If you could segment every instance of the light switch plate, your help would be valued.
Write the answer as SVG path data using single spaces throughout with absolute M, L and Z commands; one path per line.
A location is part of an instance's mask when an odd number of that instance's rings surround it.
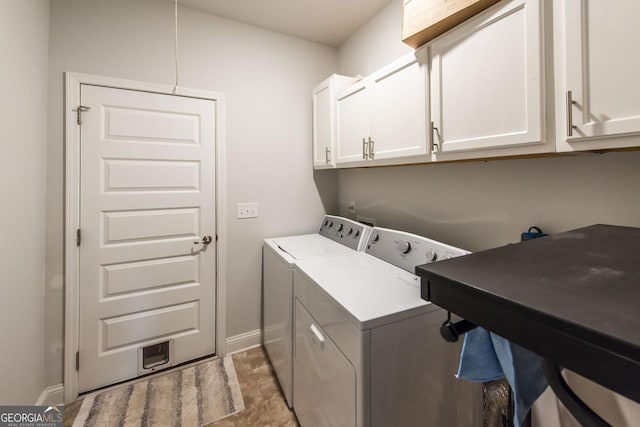
M 258 202 L 250 202 L 246 203 L 237 203 L 237 219 L 254 218 L 258 217 Z

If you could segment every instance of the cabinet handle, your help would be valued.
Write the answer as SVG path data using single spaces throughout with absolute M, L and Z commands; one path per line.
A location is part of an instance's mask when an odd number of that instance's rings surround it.
M 577 129 L 577 126 L 573 125 L 572 112 L 572 108 L 576 101 L 572 99 L 572 91 L 568 90 L 566 98 L 567 130 L 567 136 L 570 137 L 573 135 L 573 129 Z
M 369 152 L 369 159 L 372 160 L 374 159 L 374 140 L 371 139 L 371 137 L 368 138 Z
M 432 120 L 431 122 L 432 143 L 432 151 L 437 152 L 439 151 L 439 147 L 440 135 L 438 127 L 437 128 Z M 435 132 L 435 139 L 434 136 L 434 130 Z
M 318 328 L 315 324 L 311 324 L 310 329 L 310 330 L 313 334 L 317 340 L 321 348 L 323 348 L 324 347 L 325 339 L 324 337 Z
M 362 138 L 362 142 L 363 146 L 362 150 L 363 154 L 363 159 L 366 160 L 368 159 L 368 144 L 365 138 Z
M 325 147 L 325 160 L 328 165 L 330 162 L 330 155 L 331 149 L 330 151 L 329 147 Z

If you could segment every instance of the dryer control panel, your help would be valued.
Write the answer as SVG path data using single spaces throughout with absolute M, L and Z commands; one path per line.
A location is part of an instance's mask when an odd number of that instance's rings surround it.
M 325 237 L 342 244 L 352 249 L 359 251 L 364 249 L 371 231 L 371 227 L 350 219 L 336 216 L 326 215 L 323 220 L 320 227 L 319 234 Z
M 371 231 L 366 247 L 365 252 L 380 259 L 412 273 L 415 273 L 415 267 L 419 265 L 469 254 L 470 252 L 421 236 L 401 231 L 382 228 L 380 227 L 374 227 Z

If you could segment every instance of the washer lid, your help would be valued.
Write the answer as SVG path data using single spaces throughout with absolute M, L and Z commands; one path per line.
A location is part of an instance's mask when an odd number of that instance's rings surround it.
M 368 329 L 436 309 L 438 309 L 420 298 L 420 279 L 415 275 L 363 252 L 354 252 L 348 256 L 327 258 L 313 258 L 297 262 L 295 268 L 314 283 L 341 308 L 357 327 L 362 330 Z
M 331 240 L 318 234 L 310 234 L 306 235 L 294 236 L 270 239 L 280 250 L 288 254 L 296 260 L 301 260 L 313 257 L 332 255 L 343 255 L 353 253 L 353 250 L 341 244 Z

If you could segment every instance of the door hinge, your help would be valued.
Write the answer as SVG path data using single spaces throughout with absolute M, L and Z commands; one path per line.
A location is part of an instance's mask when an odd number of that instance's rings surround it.
M 76 236 L 76 242 L 78 247 L 80 246 L 81 242 L 81 230 L 79 229 L 77 229 Z
M 76 112 L 77 118 L 77 124 L 80 125 L 82 124 L 82 113 L 85 112 L 89 111 L 91 107 L 86 106 L 82 105 L 80 105 L 76 108 L 71 111 Z
M 76 370 L 79 371 L 80 365 L 80 358 L 79 351 L 77 351 L 75 357 Z

